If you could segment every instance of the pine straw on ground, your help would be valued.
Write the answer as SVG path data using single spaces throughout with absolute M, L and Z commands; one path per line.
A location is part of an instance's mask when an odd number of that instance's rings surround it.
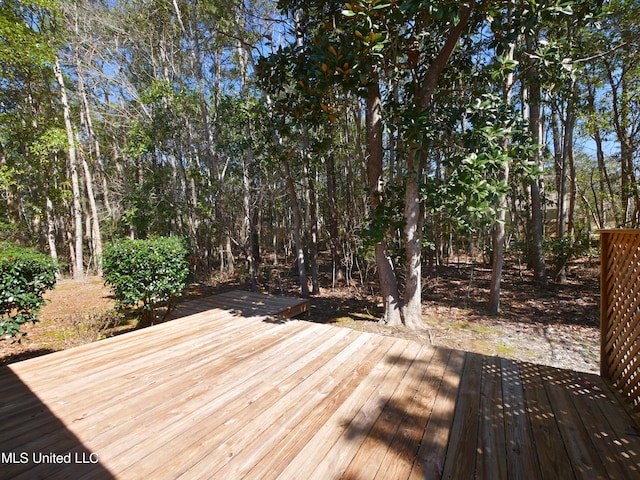
M 569 270 L 568 281 L 562 285 L 550 283 L 547 287 L 533 287 L 530 273 L 514 264 L 507 265 L 503 278 L 501 314 L 493 317 L 486 312 L 490 273 L 489 267 L 460 261 L 439 268 L 423 281 L 423 318 L 426 330 L 416 332 L 400 327 L 391 327 L 380 322 L 382 307 L 377 297 L 371 295 L 374 284 L 331 287 L 330 273 L 321 278 L 321 293 L 313 297 L 309 320 L 386 335 L 398 336 L 425 343 L 582 371 L 597 373 L 599 369 L 599 307 L 598 265 L 595 259 L 573 262 Z M 82 282 L 63 280 L 47 296 L 49 303 L 42 310 L 39 323 L 25 327 L 28 335 L 19 344 L 0 339 L 0 363 L 4 364 L 86 343 L 135 329 L 135 317 L 118 315 L 113 310 L 114 302 L 101 278 L 92 277 Z M 190 284 L 185 299 L 248 286 L 235 281 Z M 279 275 L 277 284 L 266 282 L 259 286 L 264 293 L 296 295 L 295 276 L 285 271 L 284 279 Z

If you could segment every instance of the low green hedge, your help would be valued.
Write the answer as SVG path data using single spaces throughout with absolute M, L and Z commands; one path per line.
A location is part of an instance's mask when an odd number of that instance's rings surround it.
M 105 283 L 112 289 L 119 308 L 132 306 L 137 307 L 141 305 L 142 313 L 140 324 L 145 327 L 154 323 L 156 307 L 166 304 L 170 310 L 176 300 L 182 293 L 185 288 L 189 269 L 187 258 L 188 252 L 184 239 L 177 237 L 161 237 L 147 240 L 120 240 L 106 246 L 103 257 L 103 268 Z
M 28 322 L 34 323 L 38 321 L 37 316 L 40 307 L 45 304 L 43 297 L 45 292 L 54 288 L 56 281 L 57 265 L 51 258 L 32 249 L 22 247 L 12 243 L 0 242 L 0 336 L 6 338 L 15 338 L 19 339 L 26 334 L 20 331 L 21 326 Z

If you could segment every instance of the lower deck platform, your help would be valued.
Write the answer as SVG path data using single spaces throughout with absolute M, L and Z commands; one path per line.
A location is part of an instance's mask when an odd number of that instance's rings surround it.
M 305 311 L 300 300 L 233 292 L 180 305 L 176 320 L 109 339 L 0 368 L 0 478 L 149 479 L 376 479 L 501 479 L 640 478 L 640 436 L 632 413 L 621 404 L 617 395 L 598 376 L 447 349 L 315 323 L 271 316 L 282 312 Z

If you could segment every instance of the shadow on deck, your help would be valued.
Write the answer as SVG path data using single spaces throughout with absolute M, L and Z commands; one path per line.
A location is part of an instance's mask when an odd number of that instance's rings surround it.
M 107 479 L 115 478 L 104 464 L 100 463 L 99 456 L 85 447 L 81 440 L 58 418 L 51 411 L 11 369 L 0 367 L 0 417 L 3 431 L 0 435 L 0 478 L 5 479 L 17 478 L 28 471 L 26 478 L 80 478 L 86 475 L 92 478 Z

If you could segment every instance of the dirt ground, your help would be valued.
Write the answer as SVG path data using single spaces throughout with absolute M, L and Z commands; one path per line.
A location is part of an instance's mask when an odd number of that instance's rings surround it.
M 440 267 L 424 281 L 423 308 L 424 331 L 415 332 L 402 328 L 393 328 L 379 322 L 382 310 L 377 298 L 366 293 L 362 286 L 342 286 L 336 289 L 322 288 L 320 295 L 314 296 L 309 320 L 387 335 L 398 336 L 425 343 L 576 370 L 597 373 L 599 368 L 599 293 L 597 260 L 583 260 L 570 266 L 567 284 L 552 284 L 543 288 L 533 286 L 530 273 L 514 264 L 507 265 L 503 279 L 502 312 L 499 316 L 488 315 L 485 306 L 488 295 L 490 268 L 461 262 Z M 84 281 L 63 280 L 46 296 L 49 302 L 42 310 L 39 323 L 25 327 L 27 335 L 19 344 L 8 340 L 0 340 L 0 363 L 4 364 L 90 342 L 135 328 L 135 318 L 113 312 L 114 303 L 101 278 L 91 277 Z M 235 282 L 193 283 L 187 293 L 186 299 L 230 289 L 248 287 Z M 295 295 L 295 284 L 292 278 L 276 290 L 273 285 L 262 284 L 262 291 Z M 330 280 L 322 278 L 322 284 L 331 286 Z
M 561 285 L 552 283 L 545 287 L 534 287 L 531 273 L 512 264 L 506 266 L 502 283 L 501 314 L 497 316 L 489 315 L 485 307 L 489 293 L 490 268 L 464 263 L 438 267 L 436 274 L 423 280 L 423 321 L 426 327 L 425 331 L 413 332 L 403 328 L 393 328 L 377 322 L 382 310 L 372 297 L 359 297 L 355 288 L 350 292 L 329 292 L 314 300 L 312 319 L 319 321 L 329 321 L 341 326 L 388 335 L 399 336 L 430 344 L 592 373 L 599 373 L 600 332 L 599 327 L 599 263 L 596 259 L 577 262 L 570 266 L 567 283 Z

